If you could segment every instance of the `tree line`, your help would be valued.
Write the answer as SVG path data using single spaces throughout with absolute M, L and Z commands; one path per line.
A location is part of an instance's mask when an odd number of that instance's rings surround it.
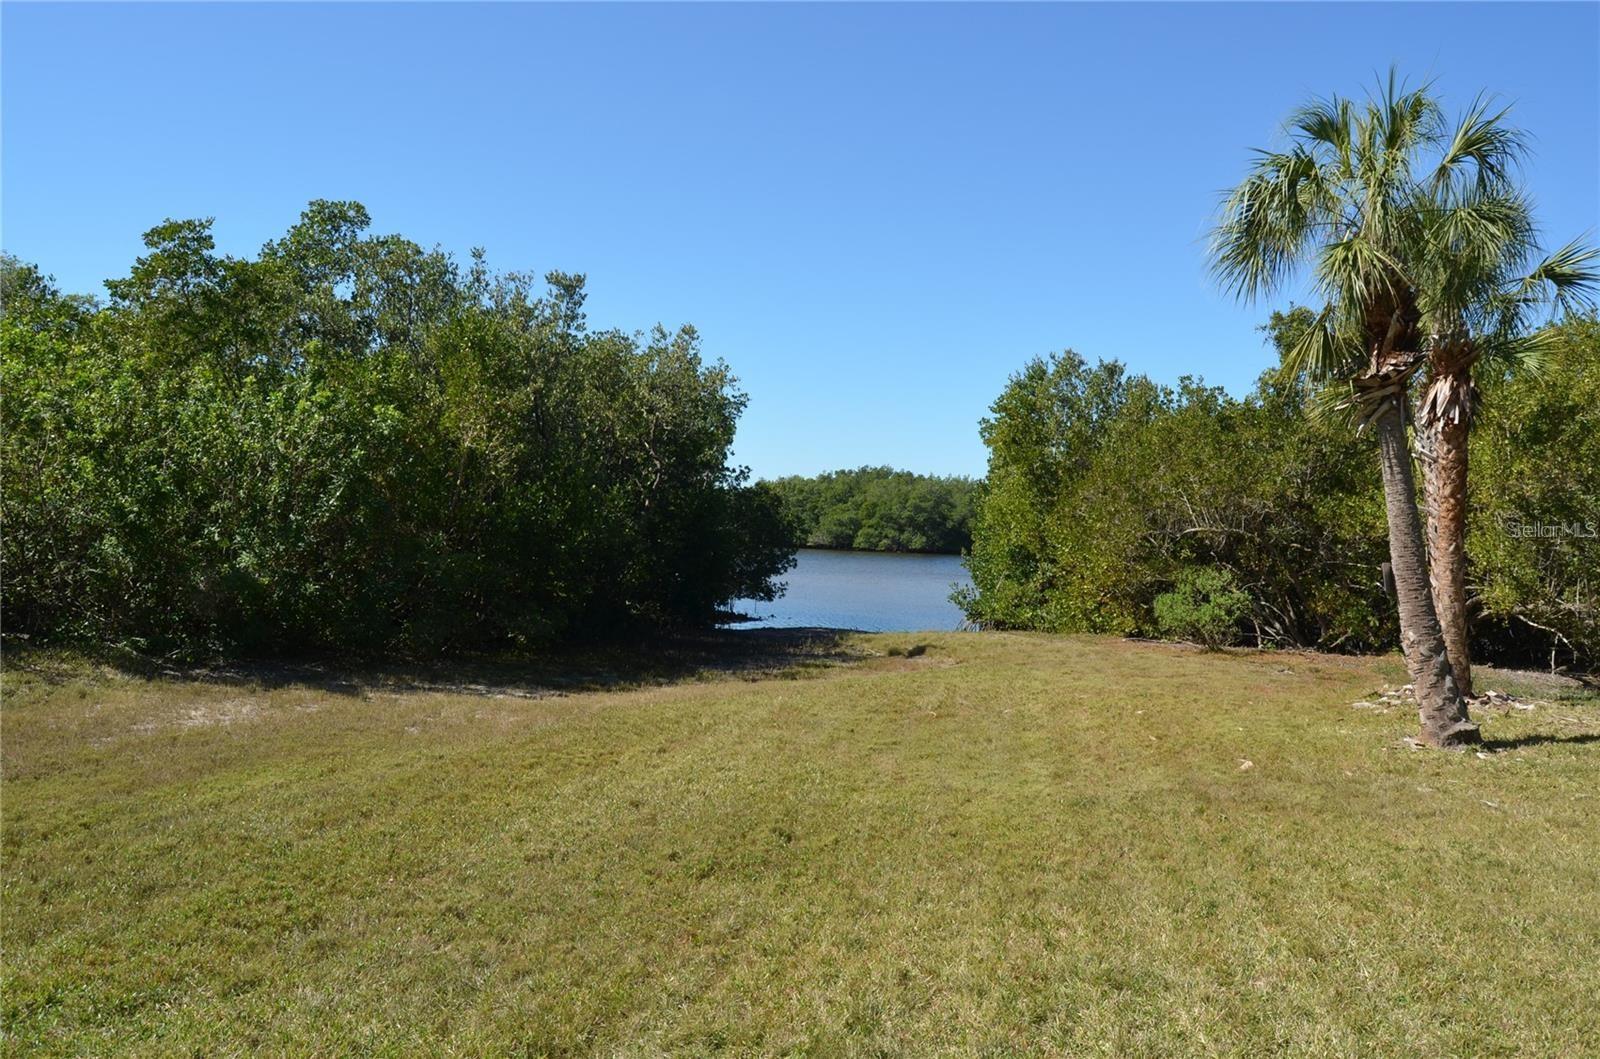
M 970 619 L 992 627 L 1089 632 L 1340 651 L 1379 651 L 1399 644 L 1398 620 L 1382 574 L 1389 557 L 1383 491 L 1369 443 L 1336 417 L 1318 414 L 1314 396 L 1280 368 L 1263 373 L 1252 392 L 1237 398 L 1192 378 L 1166 387 L 1110 361 L 1091 364 L 1070 351 L 1034 360 L 1012 378 L 981 427 L 991 463 L 969 560 L 975 588 L 961 598 Z M 1479 379 L 1484 394 L 1472 437 L 1473 489 L 1466 548 L 1473 655 L 1502 663 L 1550 662 L 1581 668 L 1600 662 L 1600 599 L 1595 595 L 1600 546 L 1600 321 L 1583 316 L 1551 329 L 1549 367 L 1537 374 L 1504 370 Z M 1290 345 L 1314 315 L 1303 307 L 1275 315 L 1266 330 L 1279 350 Z
M 1321 306 L 1276 314 L 1270 326 L 1283 363 L 1241 402 L 1189 380 L 1170 390 L 1107 363 L 1091 368 L 1072 354 L 1035 362 L 1014 378 L 982 427 L 991 452 L 989 482 L 976 522 L 968 614 L 992 624 L 1133 631 L 1186 627 L 1213 641 L 1235 636 L 1329 647 L 1400 643 L 1416 689 L 1425 741 L 1448 748 L 1477 741 L 1466 711 L 1475 635 L 1493 653 L 1533 638 L 1585 665 L 1599 648 L 1594 593 L 1597 419 L 1592 400 L 1596 353 L 1593 250 L 1575 242 L 1545 251 L 1517 173 L 1525 137 L 1482 98 L 1453 122 L 1427 90 L 1405 90 L 1394 76 L 1367 100 L 1317 100 L 1291 115 L 1284 147 L 1260 151 L 1251 172 L 1225 201 L 1210 250 L 1215 273 L 1226 289 L 1249 301 L 1307 274 Z M 1419 514 L 1419 461 L 1427 527 Z
M 325 650 L 413 655 L 522 645 L 713 621 L 733 597 L 772 598 L 776 577 L 791 565 L 794 535 L 777 493 L 728 463 L 728 451 L 745 399 L 725 365 L 705 362 L 693 328 L 639 334 L 588 328 L 583 277 L 551 272 L 542 291 L 527 274 L 491 272 L 479 252 L 466 265 L 397 236 L 375 236 L 359 203 L 315 201 L 288 232 L 249 260 L 217 254 L 208 221 L 169 221 L 145 235 L 146 251 L 103 301 L 61 293 L 33 266 L 5 259 L 0 339 L 5 599 L 6 633 L 124 645 L 143 652 L 211 653 Z
M 866 466 L 809 476 L 786 476 L 769 482 L 797 527 L 802 542 L 809 547 L 878 551 L 958 554 L 971 546 L 971 522 L 978 484 L 966 477 L 921 475 L 884 466 Z

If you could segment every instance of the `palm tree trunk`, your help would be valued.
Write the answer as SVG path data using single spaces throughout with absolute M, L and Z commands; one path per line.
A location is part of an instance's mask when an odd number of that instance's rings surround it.
M 1470 420 L 1464 417 L 1455 420 L 1445 418 L 1436 423 L 1433 433 L 1433 460 L 1426 470 L 1429 560 L 1433 598 L 1456 685 L 1464 697 L 1473 695 L 1467 621 L 1465 541 L 1468 479 L 1468 441 Z
M 1479 729 L 1470 722 L 1464 701 L 1454 679 L 1444 638 L 1431 595 L 1421 522 L 1417 507 L 1414 476 L 1403 416 L 1404 393 L 1384 397 L 1385 406 L 1373 421 L 1377 432 L 1402 645 L 1416 696 L 1423 742 L 1439 748 L 1458 748 L 1480 741 Z

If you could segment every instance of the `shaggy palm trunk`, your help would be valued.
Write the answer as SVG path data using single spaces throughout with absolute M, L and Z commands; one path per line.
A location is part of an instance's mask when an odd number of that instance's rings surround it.
M 1465 535 L 1467 510 L 1469 421 L 1464 418 L 1453 420 L 1446 418 L 1436 424 L 1433 434 L 1433 460 L 1427 471 L 1428 537 L 1432 595 L 1456 684 L 1463 697 L 1473 695 L 1467 621 Z
M 1431 594 L 1421 521 L 1417 510 L 1415 482 L 1403 416 L 1404 392 L 1383 398 L 1384 406 L 1373 421 L 1377 434 L 1402 644 L 1418 704 L 1422 740 L 1438 748 L 1459 748 L 1479 741 L 1479 729 L 1469 721 L 1465 703 L 1453 677 L 1448 653 Z

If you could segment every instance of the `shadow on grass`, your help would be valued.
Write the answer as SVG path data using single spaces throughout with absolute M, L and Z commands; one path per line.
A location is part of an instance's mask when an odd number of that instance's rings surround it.
M 1600 743 L 1600 733 L 1578 733 L 1574 734 L 1537 734 L 1506 739 L 1484 739 L 1483 749 L 1490 752 L 1503 751 L 1539 745 L 1558 744 L 1583 744 Z
M 308 685 L 330 693 L 359 696 L 372 692 L 428 691 L 535 698 L 567 692 L 628 688 L 730 676 L 754 680 L 798 675 L 867 656 L 849 642 L 850 630 L 819 628 L 762 629 L 683 632 L 643 640 L 554 648 L 532 655 L 460 655 L 426 661 L 402 662 L 313 658 L 242 659 L 206 665 L 177 665 L 128 652 L 75 653 L 7 644 L 5 666 L 53 683 L 77 679 L 84 661 L 105 665 L 125 675 L 156 679 L 218 683 L 265 688 Z

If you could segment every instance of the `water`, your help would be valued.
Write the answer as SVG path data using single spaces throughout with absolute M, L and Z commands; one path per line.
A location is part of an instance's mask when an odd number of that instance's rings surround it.
M 947 598 L 954 587 L 971 583 L 959 556 L 922 555 L 802 549 L 797 554 L 797 565 L 782 578 L 788 590 L 772 602 L 738 600 L 733 607 L 736 612 L 765 619 L 757 623 L 741 623 L 734 628 L 787 627 L 826 627 L 876 631 L 948 631 L 958 629 L 965 621 L 961 610 Z

